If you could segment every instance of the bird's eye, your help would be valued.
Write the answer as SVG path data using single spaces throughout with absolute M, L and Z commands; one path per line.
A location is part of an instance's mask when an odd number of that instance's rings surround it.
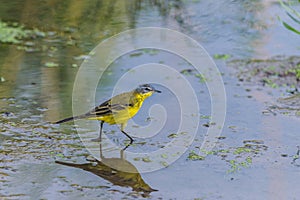
M 147 92 L 151 91 L 151 88 L 147 87 L 145 89 L 146 93 Z

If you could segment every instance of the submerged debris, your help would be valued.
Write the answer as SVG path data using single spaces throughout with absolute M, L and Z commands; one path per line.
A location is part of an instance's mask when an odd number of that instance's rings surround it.
M 292 163 L 290 164 L 296 165 L 294 166 L 300 167 L 299 159 L 300 157 L 300 146 L 297 146 L 297 151 L 295 155 L 293 157 Z
M 191 151 L 188 156 L 188 160 L 194 160 L 192 161 L 199 160 L 203 160 L 206 158 L 203 156 L 201 156 L 196 153 L 194 152 L 196 151 Z
M 278 114 L 276 113 L 288 116 L 300 117 L 300 94 L 295 94 L 291 96 L 283 98 L 278 98 L 278 99 L 275 105 L 272 105 L 267 108 L 266 111 L 263 112 L 264 114 L 271 113 L 274 115 Z
M 224 148 L 225 143 L 220 143 L 216 146 L 216 150 L 208 151 L 200 151 L 206 155 L 206 156 L 201 156 L 194 151 L 192 150 L 189 154 L 187 158 L 189 160 L 194 160 L 192 161 L 200 160 L 204 160 L 207 155 L 215 156 L 220 159 L 225 161 L 230 167 L 231 168 L 227 170 L 227 173 L 233 173 L 238 171 L 244 168 L 250 167 L 253 163 L 255 158 L 258 157 L 263 154 L 263 152 L 267 150 L 268 146 L 265 145 L 263 140 L 259 140 L 253 139 L 255 140 L 244 140 L 243 142 L 244 146 L 232 147 L 228 147 Z

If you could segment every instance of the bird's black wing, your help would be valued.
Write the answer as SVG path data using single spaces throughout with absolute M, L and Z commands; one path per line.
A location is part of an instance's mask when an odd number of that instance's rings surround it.
M 103 116 L 113 114 L 121 110 L 125 110 L 128 105 L 122 105 L 117 103 L 115 104 L 111 104 L 111 100 L 107 100 L 100 105 L 96 107 L 91 111 L 88 113 L 86 114 L 89 116 Z

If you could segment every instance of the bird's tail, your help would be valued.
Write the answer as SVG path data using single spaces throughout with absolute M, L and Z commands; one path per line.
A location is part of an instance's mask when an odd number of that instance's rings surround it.
M 78 115 L 80 116 L 70 117 L 69 117 L 58 121 L 53 123 L 58 124 L 70 121 L 78 119 L 81 119 L 87 116 L 85 115 Z

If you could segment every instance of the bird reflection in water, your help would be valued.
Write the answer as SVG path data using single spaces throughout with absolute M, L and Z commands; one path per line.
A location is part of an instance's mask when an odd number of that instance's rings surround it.
M 142 193 L 142 196 L 148 196 L 152 192 L 157 190 L 150 187 L 143 179 L 135 166 L 124 158 L 124 152 L 122 149 L 120 153 L 120 158 L 104 158 L 100 144 L 100 155 L 101 161 L 95 159 L 94 161 L 82 164 L 78 164 L 59 161 L 54 161 L 57 163 L 63 165 L 82 169 L 90 172 L 98 176 L 107 180 L 113 184 L 124 187 L 131 187 L 133 191 Z

